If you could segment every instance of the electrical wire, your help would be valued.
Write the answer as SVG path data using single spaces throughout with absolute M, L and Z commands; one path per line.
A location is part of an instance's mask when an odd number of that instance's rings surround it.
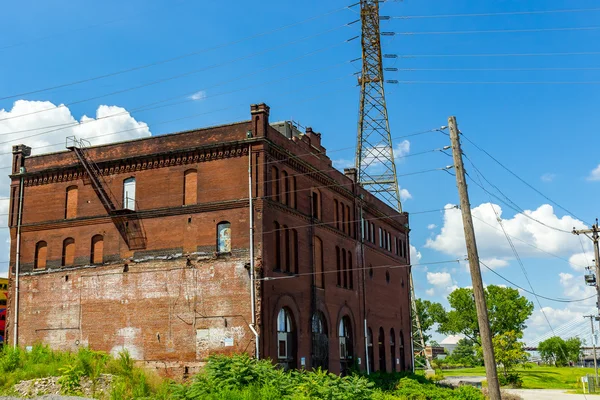
M 566 31 L 592 31 L 600 29 L 600 26 L 590 26 L 588 27 L 565 27 L 561 28 L 557 27 L 553 28 L 517 29 L 482 30 L 464 31 L 425 31 L 403 32 L 382 32 L 382 36 L 390 36 L 401 35 L 405 36 L 422 35 L 451 35 L 474 34 L 499 33 L 532 33 L 543 32 Z
M 437 84 L 460 85 L 476 84 L 487 85 L 487 84 L 494 85 L 518 85 L 522 84 L 527 85 L 595 85 L 600 84 L 600 81 L 420 81 L 415 80 L 411 81 L 399 81 L 396 83 L 409 85 L 418 84 Z
M 536 57 L 547 56 L 551 57 L 556 56 L 568 56 L 591 55 L 600 55 L 600 52 L 556 52 L 552 53 L 492 53 L 484 54 L 486 53 L 468 54 L 414 54 L 398 55 L 398 58 L 434 58 L 457 57 Z
M 531 15 L 544 14 L 567 13 L 587 12 L 600 11 L 600 8 L 583 8 L 579 9 L 569 9 L 551 10 L 529 11 L 498 12 L 492 13 L 478 13 L 456 14 L 421 15 L 393 16 L 389 17 L 389 19 L 419 19 L 442 18 L 467 17 L 481 17 L 496 16 L 519 15 Z
M 555 302 L 568 303 L 572 303 L 585 301 L 596 297 L 596 294 L 585 298 L 580 299 L 572 300 L 553 298 L 547 297 L 536 293 L 526 289 L 516 284 L 500 274 L 492 268 L 487 265 L 480 259 L 480 263 L 486 268 L 493 273 L 508 283 L 512 286 L 517 288 L 525 292 L 544 299 Z
M 544 194 L 527 182 L 522 178 L 506 166 L 484 149 L 479 146 L 474 142 L 467 136 L 462 132 L 460 133 L 465 139 L 479 150 L 485 154 L 504 169 L 524 184 L 549 201 L 573 217 L 581 221 L 586 221 L 578 217 L 573 213 L 556 202 Z M 587 224 L 591 226 L 593 224 Z
M 222 44 L 180 55 L 170 58 L 159 60 L 151 63 L 117 71 L 80 80 L 35 90 L 13 94 L 8 96 L 0 97 L 0 100 L 4 100 L 34 94 L 66 87 L 119 75 L 168 63 L 189 57 L 205 53 L 211 51 L 227 47 L 284 30 L 324 17 L 328 16 L 347 9 L 352 6 L 346 6 L 325 13 L 310 17 L 301 21 L 289 24 L 252 35 L 251 35 Z
M 396 70 L 404 72 L 427 71 L 575 71 L 596 70 L 600 70 L 600 67 L 543 67 L 539 68 L 400 68 Z

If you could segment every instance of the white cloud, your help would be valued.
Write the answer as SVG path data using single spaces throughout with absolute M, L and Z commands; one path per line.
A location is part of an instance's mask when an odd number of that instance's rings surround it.
M 394 149 L 394 157 L 397 158 L 401 158 L 407 156 L 410 152 L 410 142 L 407 140 L 405 140 L 396 145 Z
M 452 278 L 450 274 L 446 272 L 427 272 L 427 281 L 434 286 L 439 287 L 448 287 L 452 286 L 453 282 Z
M 552 173 L 544 173 L 540 178 L 543 182 L 547 182 L 547 183 L 551 182 L 556 178 L 556 174 Z
M 399 186 L 399 192 L 401 201 L 405 201 L 412 198 L 412 196 L 408 190 L 403 188 L 400 188 Z
M 490 258 L 488 259 L 481 259 L 482 263 L 486 264 L 488 266 L 493 269 L 505 267 L 509 264 L 507 260 L 495 258 Z
M 8 278 L 8 272 L 6 271 L 2 271 L 4 272 L 0 272 L 0 278 Z
M 435 289 L 433 288 L 431 288 L 426 290 L 426 294 L 429 296 L 434 296 L 435 294 Z
M 600 179 L 600 163 L 596 168 L 591 171 L 587 179 L 591 181 L 599 181 Z
M 344 159 L 340 159 L 336 160 L 332 160 L 333 167 L 341 171 L 343 171 L 344 168 L 348 168 L 355 167 L 355 163 L 354 160 Z
M 410 246 L 410 259 L 411 263 L 419 263 L 422 257 L 421 253 L 419 252 L 415 246 L 411 245 Z
M 584 270 L 586 266 L 590 266 L 593 265 L 594 256 L 593 252 L 590 251 L 585 253 L 581 252 L 574 254 L 569 257 L 569 262 L 571 266 L 574 270 L 580 271 Z
M 194 101 L 204 100 L 207 97 L 206 92 L 201 90 L 201 91 L 196 92 L 190 96 L 188 98 Z
M 584 223 L 569 216 L 557 217 L 551 205 L 543 204 L 535 210 L 525 210 L 526 215 L 518 214 L 510 218 L 501 220 L 506 231 L 512 238 L 513 243 L 521 257 L 550 257 L 549 255 L 522 242 L 526 242 L 544 251 L 559 255 L 563 257 L 568 257 L 580 251 L 581 247 L 578 237 L 568 234 L 573 228 L 580 229 L 585 227 Z M 497 260 L 492 262 L 499 266 L 514 256 L 507 240 L 497 220 L 496 212 L 502 219 L 502 210 L 500 206 L 488 202 L 472 208 L 477 242 L 480 257 L 484 260 Z M 444 222 L 439 234 L 427 240 L 425 247 L 457 257 L 463 257 L 466 253 L 461 211 L 457 209 L 447 209 L 444 213 Z M 533 220 L 532 218 L 551 226 L 567 232 L 561 232 L 544 226 Z M 572 262 L 572 268 L 579 269 L 587 263 Z
M 101 105 L 97 108 L 95 117 L 82 116 L 78 121 L 67 106 L 61 105 L 57 106 L 49 101 L 35 101 L 17 100 L 10 109 L 0 109 L 0 153 L 9 153 L 0 156 L 0 166 L 10 166 L 12 161 L 11 154 L 12 146 L 16 144 L 25 144 L 32 147 L 32 153 L 36 154 L 64 150 L 66 137 L 73 136 L 89 140 L 92 145 L 96 145 L 150 136 L 151 133 L 147 124 L 136 120 L 122 107 L 105 105 Z M 5 173 L 0 179 L 0 196 L 7 197 L 10 183 Z M 1 229 L 0 234 L 0 243 L 10 243 L 7 229 Z M 8 201 L 0 201 L 0 214 L 6 214 L 8 209 Z M 5 273 L 8 265 L 4 262 L 0 267 L 0 274 Z M 7 219 L 4 215 L 0 220 L 0 226 L 7 226 Z M 5 256 L 1 261 L 8 261 L 8 244 L 4 252 Z
M 427 227 L 428 230 L 432 230 L 436 228 L 438 226 L 435 224 L 429 224 Z

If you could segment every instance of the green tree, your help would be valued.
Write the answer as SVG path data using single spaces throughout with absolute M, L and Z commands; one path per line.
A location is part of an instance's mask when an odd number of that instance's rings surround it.
M 554 363 L 558 367 L 567 365 L 569 361 L 576 363 L 580 354 L 582 342 L 580 338 L 571 338 L 566 341 L 556 335 L 544 341 L 539 343 L 538 348 L 541 357 L 544 362 L 550 364 Z
M 523 336 L 522 332 L 508 331 L 497 335 L 492 339 L 495 357 L 497 364 L 501 365 L 503 375 L 506 379 L 517 365 L 525 363 L 527 361 L 528 355 L 524 349 L 524 343 L 519 341 Z
M 533 312 L 533 303 L 519 293 L 516 289 L 491 285 L 485 289 L 485 294 L 492 337 L 511 331 L 521 334 L 526 327 L 525 322 Z M 451 310 L 435 317 L 439 325 L 438 332 L 445 334 L 462 334 L 477 344 L 480 344 L 478 321 L 472 289 L 466 288 L 459 288 L 452 292 L 448 298 Z
M 482 365 L 482 361 L 475 349 L 473 341 L 469 339 L 461 339 L 457 344 L 457 346 L 447 358 L 449 362 L 466 366 L 471 366 Z
M 440 322 L 440 319 L 445 315 L 445 311 L 443 307 L 440 303 L 430 302 L 432 301 L 426 300 L 416 299 L 416 306 L 419 319 L 424 338 L 426 344 L 430 344 L 431 337 L 428 333 L 433 326 L 436 322 Z

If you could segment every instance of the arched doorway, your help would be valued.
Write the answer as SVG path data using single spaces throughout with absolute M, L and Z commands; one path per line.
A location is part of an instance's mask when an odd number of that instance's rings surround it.
M 385 338 L 384 331 L 382 327 L 380 327 L 379 332 L 378 343 L 379 349 L 378 353 L 379 357 L 379 371 L 382 372 L 386 372 L 386 368 L 385 347 Z
M 353 337 L 351 323 L 349 316 L 344 316 L 340 321 L 339 325 L 338 334 L 339 338 L 340 360 L 340 371 L 341 375 L 347 375 L 350 371 L 353 361 Z
M 406 370 L 405 355 L 404 338 L 403 333 L 404 332 L 400 331 L 399 350 L 400 366 L 400 370 L 402 371 Z
M 297 368 L 296 361 L 297 357 L 296 356 L 296 331 L 290 310 L 285 307 L 280 310 L 277 319 L 277 348 L 278 364 L 282 366 L 286 370 Z
M 312 367 L 314 368 L 329 369 L 329 348 L 327 324 L 324 316 L 321 311 L 317 311 L 313 316 L 311 321 L 312 335 Z

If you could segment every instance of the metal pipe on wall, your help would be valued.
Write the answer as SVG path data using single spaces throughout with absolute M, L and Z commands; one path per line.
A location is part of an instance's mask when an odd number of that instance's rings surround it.
M 14 315 L 13 342 L 14 347 L 18 347 L 18 329 L 19 307 L 19 286 L 20 264 L 21 231 L 22 213 L 23 200 L 24 182 L 23 174 L 24 172 L 24 167 L 21 167 L 20 171 L 21 177 L 20 177 L 19 200 L 18 213 L 17 220 L 16 251 L 15 274 Z
M 248 176 L 249 198 L 249 235 L 250 271 L 250 281 L 251 285 L 250 289 L 251 299 L 251 321 L 250 328 L 255 337 L 255 355 L 256 359 L 260 359 L 260 355 L 259 334 L 256 330 L 256 288 L 254 258 L 254 216 L 252 186 L 252 156 L 251 145 L 248 146 Z

